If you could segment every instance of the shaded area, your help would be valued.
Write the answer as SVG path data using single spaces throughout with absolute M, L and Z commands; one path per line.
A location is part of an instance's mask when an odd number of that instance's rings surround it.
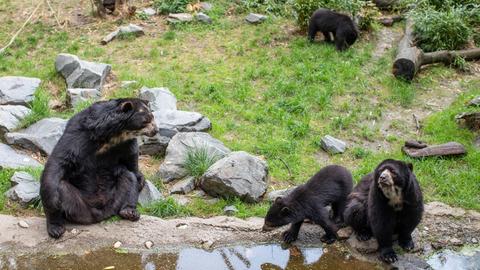
M 46 256 L 42 254 L 23 255 L 18 257 L 12 257 L 4 256 L 0 258 L 0 269 L 67 269 L 71 270 L 96 269 L 146 269 L 150 270 L 159 269 L 180 269 L 184 270 L 195 269 L 223 270 L 258 269 L 291 269 L 300 270 L 307 269 L 316 270 L 325 269 L 340 270 L 355 269 L 359 270 L 376 269 L 374 264 L 360 261 L 355 259 L 346 252 L 341 251 L 333 247 L 326 249 L 314 247 L 305 247 L 299 248 L 295 246 L 283 250 L 279 244 L 263 244 L 265 245 L 224 247 L 210 251 L 194 248 L 186 248 L 177 253 L 158 254 L 150 253 L 139 254 L 127 253 L 122 250 L 104 249 L 87 253 L 83 256 L 71 255 L 52 255 Z

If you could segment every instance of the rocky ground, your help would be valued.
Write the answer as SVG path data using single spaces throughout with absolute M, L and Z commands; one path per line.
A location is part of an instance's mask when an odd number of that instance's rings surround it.
M 141 220 L 137 222 L 122 221 L 103 223 L 89 226 L 69 225 L 67 232 L 60 240 L 53 240 L 47 236 L 44 219 L 39 217 L 30 217 L 22 218 L 4 215 L 0 215 L 0 254 L 13 254 L 18 255 L 39 252 L 53 254 L 74 254 L 81 255 L 94 250 L 107 247 L 125 248 L 132 252 L 140 252 L 148 249 L 152 249 L 159 253 L 176 251 L 183 248 L 192 246 L 207 249 L 211 249 L 222 246 L 271 242 L 278 242 L 284 228 L 267 233 L 261 231 L 264 219 L 258 218 L 252 218 L 245 220 L 232 217 L 220 216 L 207 219 L 192 217 L 187 218 L 166 220 L 148 216 L 142 216 Z M 453 208 L 438 202 L 433 202 L 426 205 L 426 210 L 423 220 L 414 235 L 417 247 L 414 252 L 400 256 L 400 260 L 395 266 L 401 269 L 428 269 L 424 258 L 437 250 L 447 248 L 455 248 L 465 245 L 477 245 L 480 238 L 480 213 L 473 211 L 466 211 L 459 208 Z M 350 230 L 346 228 L 341 230 L 342 241 L 334 244 L 341 248 L 348 248 L 354 256 L 363 260 L 373 261 L 379 263 L 375 258 L 376 241 L 372 240 L 359 244 L 354 235 L 350 235 Z M 305 224 L 295 245 L 321 245 L 320 237 L 323 233 L 320 227 L 312 224 Z

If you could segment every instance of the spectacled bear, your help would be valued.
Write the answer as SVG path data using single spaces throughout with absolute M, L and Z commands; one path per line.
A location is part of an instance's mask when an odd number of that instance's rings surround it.
M 393 234 L 398 234 L 399 245 L 405 250 L 410 250 L 414 248 L 414 243 L 411 236 L 412 233 L 421 220 L 423 212 L 423 198 L 421 189 L 413 172 L 413 164 L 397 160 L 387 159 L 380 163 L 373 172 L 363 177 L 353 191 L 349 196 L 348 203 L 344 215 L 345 222 L 353 228 L 359 240 L 364 241 L 369 239 L 372 235 L 378 240 L 380 255 L 380 259 L 388 263 L 392 263 L 397 260 L 397 256 L 392 247 L 392 238 Z
M 353 21 L 349 16 L 326 9 L 320 8 L 313 13 L 309 21 L 308 34 L 309 40 L 313 42 L 317 33 L 318 32 L 322 32 L 326 42 L 332 42 L 330 35 L 331 32 L 334 37 L 335 44 L 337 50 L 342 51 L 353 45 L 358 37 L 358 31 L 356 26 Z
M 352 175 L 347 169 L 341 166 L 331 165 L 323 168 L 318 172 L 304 184 L 297 187 L 288 196 L 276 198 L 266 215 L 263 230 L 268 231 L 272 230 L 276 227 L 282 226 L 291 223 L 291 228 L 283 233 L 283 238 L 286 243 L 290 243 L 296 240 L 301 226 L 305 219 L 309 219 L 323 228 L 326 234 L 320 240 L 326 243 L 333 243 L 337 237 L 336 233 L 338 230 L 337 224 L 331 220 L 326 206 L 331 206 L 333 214 L 333 220 L 337 220 L 339 223 L 343 222 L 343 213 L 346 203 L 348 194 L 351 192 L 353 185 Z
M 46 164 L 41 179 L 41 197 L 47 222 L 47 230 L 49 235 L 54 238 L 60 238 L 65 231 L 65 221 L 81 224 L 90 224 L 99 222 L 114 215 L 133 221 L 138 220 L 140 216 L 136 208 L 139 194 L 145 183 L 144 177 L 138 167 L 138 158 L 139 152 L 136 137 L 140 135 L 153 136 L 158 132 L 154 119 L 147 102 L 139 99 L 118 99 L 97 102 L 74 116 L 68 121 L 65 131 L 55 147 Z

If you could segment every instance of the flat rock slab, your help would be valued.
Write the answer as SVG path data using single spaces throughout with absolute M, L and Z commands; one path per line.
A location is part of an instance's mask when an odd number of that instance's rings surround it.
M 187 22 L 191 22 L 193 20 L 193 16 L 191 14 L 187 13 L 172 13 L 168 15 L 167 21 L 171 23 Z
M 93 88 L 101 91 L 107 77 L 111 70 L 111 65 L 101 63 L 97 63 L 80 60 L 77 56 L 69 54 L 59 54 L 56 59 L 55 65 L 56 71 L 60 73 L 65 78 L 68 88 Z
M 261 14 L 251 13 L 244 19 L 249 23 L 253 24 L 257 24 L 261 23 L 267 19 L 267 16 Z
M 76 88 L 72 88 L 74 89 L 67 89 L 67 93 L 69 98 L 69 102 L 72 107 L 76 107 L 79 104 L 86 101 L 91 100 L 98 100 L 101 96 L 101 92 L 96 89 Z
M 427 146 L 420 148 L 411 147 L 412 145 L 411 143 L 407 142 L 403 148 L 402 146 L 402 151 L 407 155 L 411 157 L 418 158 L 437 156 L 454 156 L 463 155 L 467 153 L 466 148 L 462 144 L 455 142 L 449 142 L 444 144 L 431 146 Z
M 148 16 L 153 16 L 157 14 L 155 13 L 157 13 L 155 9 L 151 8 L 146 8 L 144 9 L 140 12 Z
M 175 110 L 171 110 L 167 111 L 157 111 L 153 113 L 154 115 L 157 126 L 159 129 L 163 129 L 172 130 L 172 132 L 195 132 L 206 131 L 211 128 L 211 124 L 210 120 L 201 114 L 196 112 L 192 112 Z
M 167 88 L 162 87 L 158 88 L 152 88 L 142 87 L 140 91 L 139 98 L 149 101 L 149 103 L 151 110 L 160 112 L 161 111 L 173 111 L 177 110 L 177 100 L 173 93 Z
M 56 118 L 45 118 L 25 129 L 15 132 L 6 133 L 5 138 L 9 144 L 18 146 L 35 152 L 39 152 L 43 155 L 49 156 L 62 135 L 67 124 L 67 120 Z
M 225 197 L 223 198 L 237 197 L 247 202 L 257 202 L 261 200 L 261 197 L 266 191 L 268 179 L 268 167 L 266 161 L 242 151 L 230 153 L 226 156 L 215 163 L 208 169 L 202 177 L 200 185 L 202 189 L 210 195 L 216 197 Z
M 0 169 L 15 169 L 33 167 L 43 167 L 39 162 L 27 155 L 22 153 L 18 152 L 11 147 L 5 144 L 0 143 Z
M 166 136 L 162 136 L 161 134 L 157 134 L 156 136 L 152 137 L 142 136 L 137 138 L 137 141 L 139 146 L 140 154 L 145 155 L 153 155 L 162 157 L 165 155 L 166 149 L 171 138 Z
M 321 147 L 327 152 L 331 154 L 337 154 L 345 152 L 347 146 L 345 142 L 333 137 L 329 135 L 325 135 L 321 140 Z
M 200 22 L 208 24 L 211 24 L 212 23 L 212 19 L 207 15 L 201 12 L 195 15 L 195 19 Z
M 0 136 L 4 137 L 2 136 L 7 132 L 14 130 L 27 115 L 31 113 L 31 110 L 24 106 L 18 105 L 0 105 Z
M 34 98 L 34 94 L 41 82 L 41 80 L 37 78 L 20 77 L 12 76 L 8 76 L 4 77 L 0 77 L 0 105 L 6 105 L 4 104 L 15 105 L 28 105 Z
M 101 42 L 102 46 L 107 44 L 116 38 L 118 38 L 122 36 L 122 35 L 126 35 L 141 36 L 145 34 L 143 28 L 137 25 L 134 24 L 130 24 L 126 26 L 121 26 L 116 30 L 107 35 Z
M 160 166 L 158 174 L 166 183 L 187 176 L 187 172 L 184 166 L 185 161 L 187 157 L 187 153 L 190 151 L 195 151 L 199 149 L 205 150 L 209 156 L 222 158 L 231 151 L 220 141 L 212 137 L 208 133 L 198 132 L 179 132 L 171 140 L 167 148 L 165 160 Z
M 147 180 L 146 179 L 146 183 L 139 196 L 138 201 L 140 205 L 145 206 L 164 199 L 163 195 L 161 193 L 151 181 Z
M 5 194 L 10 200 L 16 202 L 20 203 L 23 207 L 27 207 L 30 203 L 40 199 L 40 183 L 34 177 L 29 174 L 25 172 L 15 172 L 11 179 L 12 188 L 8 190 Z

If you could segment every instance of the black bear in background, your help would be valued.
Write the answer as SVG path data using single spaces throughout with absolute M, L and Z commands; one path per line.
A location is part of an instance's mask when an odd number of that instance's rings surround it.
M 138 167 L 138 145 L 135 137 L 140 135 L 153 136 L 158 132 L 153 116 L 146 101 L 133 99 L 118 99 L 98 102 L 77 114 L 68 121 L 65 131 L 47 161 L 41 179 L 41 197 L 47 221 L 47 230 L 49 235 L 54 238 L 58 238 L 64 234 L 66 221 L 82 224 L 90 224 L 98 222 L 115 215 L 133 221 L 138 220 L 140 216 L 136 208 L 139 194 L 145 183 L 144 177 Z
M 356 26 L 353 21 L 349 16 L 326 9 L 320 8 L 314 12 L 310 19 L 308 30 L 308 37 L 311 42 L 313 42 L 317 33 L 318 32 L 322 32 L 327 42 L 332 42 L 330 35 L 331 32 L 334 37 L 335 44 L 337 50 L 342 51 L 354 44 L 358 36 L 358 31 Z
M 349 193 L 351 192 L 353 185 L 352 175 L 346 168 L 335 165 L 331 165 L 323 168 L 318 172 L 306 183 L 297 187 L 288 195 L 282 198 L 277 198 L 266 215 L 263 230 L 268 231 L 276 227 L 282 226 L 291 223 L 290 229 L 284 232 L 283 236 L 286 243 L 290 243 L 296 240 L 301 226 L 305 219 L 309 219 L 323 228 L 326 234 L 320 239 L 326 243 L 333 243 L 337 237 L 336 233 L 338 230 L 337 224 L 330 219 L 326 206 L 331 206 L 333 214 L 333 219 L 343 224 L 343 214 Z
M 373 172 L 363 177 L 350 195 L 348 204 L 344 214 L 344 221 L 353 228 L 359 240 L 364 241 L 369 239 L 372 235 L 378 240 L 380 255 L 380 259 L 388 263 L 392 263 L 397 260 L 397 256 L 392 247 L 392 240 L 393 234 L 398 234 L 398 243 L 405 250 L 412 250 L 414 245 L 411 234 L 421 220 L 423 212 L 423 198 L 421 190 L 413 171 L 413 165 L 402 161 L 387 159 L 380 163 Z

